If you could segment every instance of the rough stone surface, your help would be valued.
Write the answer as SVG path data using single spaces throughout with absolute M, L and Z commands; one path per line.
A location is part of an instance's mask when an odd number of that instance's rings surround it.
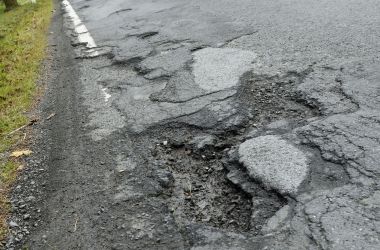
M 269 219 L 266 224 L 263 228 L 263 232 L 268 233 L 272 232 L 279 229 L 279 227 L 284 226 L 287 219 L 291 210 L 290 206 L 288 205 L 286 205 L 276 212 L 276 214 Z
M 201 150 L 208 146 L 214 146 L 216 142 L 216 138 L 214 136 L 210 135 L 206 135 L 202 136 L 198 136 L 192 139 L 189 143 L 191 145 L 193 145 L 196 150 Z
M 240 161 L 247 169 L 251 177 L 261 182 L 270 188 L 272 188 L 283 194 L 289 194 L 293 196 L 297 195 L 298 188 L 307 176 L 308 170 L 308 159 L 304 153 L 288 142 L 276 136 L 269 135 L 255 138 L 246 141 L 239 146 L 239 153 Z
M 313 122 L 308 125 L 297 130 L 299 134 L 305 137 L 305 143 L 317 146 L 321 150 L 322 156 L 326 160 L 343 164 L 349 174 L 352 181 L 366 185 L 376 183 L 377 179 L 380 174 L 380 168 L 379 164 L 380 160 L 380 118 L 378 110 L 363 110 L 365 109 L 346 115 L 339 114 L 329 117 L 323 120 Z
M 294 208 L 295 214 L 289 224 L 292 235 L 288 238 L 276 241 L 270 249 L 336 249 L 340 250 L 347 249 L 369 249 L 373 250 L 377 249 L 380 243 L 379 224 L 379 205 L 376 199 L 379 192 L 377 186 L 365 187 L 360 187 L 349 185 L 343 187 L 325 191 L 317 192 L 299 197 L 299 204 Z M 311 242 L 317 242 L 316 246 Z M 303 226 L 307 223 L 307 227 Z

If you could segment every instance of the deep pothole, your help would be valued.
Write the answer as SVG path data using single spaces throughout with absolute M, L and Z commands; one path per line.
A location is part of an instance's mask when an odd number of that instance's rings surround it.
M 166 162 L 166 167 L 172 174 L 174 178 L 174 183 L 171 189 L 171 195 L 169 199 L 170 204 L 169 206 L 177 222 L 183 226 L 192 223 L 199 223 L 231 231 L 240 232 L 245 232 L 251 229 L 250 223 L 252 211 L 252 203 L 250 195 L 240 189 L 226 178 L 227 172 L 220 160 L 221 152 L 215 151 L 196 153 L 190 148 L 184 145 L 179 147 L 175 147 L 171 144 L 167 145 L 161 145 L 156 148 L 158 160 L 162 160 Z
M 300 73 L 291 72 L 281 77 L 276 76 L 272 77 L 255 75 L 251 72 L 244 74 L 240 80 L 240 85 L 235 99 L 243 113 L 248 116 L 249 122 L 244 124 L 232 131 L 224 132 L 213 135 L 213 130 L 208 128 L 195 127 L 184 124 L 179 124 L 174 128 L 169 124 L 163 124 L 150 129 L 150 135 L 156 130 L 160 133 L 161 143 L 157 144 L 153 152 L 154 160 L 161 162 L 173 176 L 174 181 L 169 191 L 168 204 L 178 224 L 184 226 L 194 223 L 206 225 L 235 232 L 248 232 L 252 234 L 262 234 L 261 230 L 272 216 L 287 203 L 287 199 L 275 192 L 267 189 L 251 178 L 235 156 L 228 154 L 237 146 L 247 138 L 247 133 L 252 127 L 261 128 L 265 132 L 267 124 L 283 119 L 290 120 L 295 126 L 304 122 L 309 118 L 319 115 L 318 108 L 304 101 L 296 88 L 310 72 L 310 69 Z M 185 137 L 180 131 L 187 131 Z
M 161 129 L 162 138 L 171 138 L 156 145 L 153 154 L 156 162 L 160 162 L 173 177 L 173 184 L 169 187 L 168 206 L 178 224 L 182 227 L 192 224 L 200 224 L 237 233 L 247 232 L 255 234 L 260 234 L 261 229 L 270 217 L 285 204 L 286 200 L 280 197 L 275 193 L 264 189 L 247 176 L 245 176 L 250 184 L 249 190 L 243 188 L 230 177 L 228 152 L 232 146 L 238 143 L 238 135 L 229 134 L 228 138 L 220 135 L 216 136 L 203 133 L 199 131 L 194 131 L 184 136 L 171 130 L 171 137 L 166 137 Z M 194 137 L 194 133 L 199 135 Z

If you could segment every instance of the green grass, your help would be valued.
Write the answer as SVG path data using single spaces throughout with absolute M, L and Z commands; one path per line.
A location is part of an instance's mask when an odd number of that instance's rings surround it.
M 52 4 L 52 0 L 38 0 L 36 4 L 31 4 L 26 1 L 19 1 L 21 6 L 8 12 L 4 12 L 5 8 L 4 4 L 0 1 L 0 243 L 6 234 L 6 227 L 5 220 L 9 210 L 7 198 L 7 192 L 16 177 L 16 168 L 19 164 L 17 162 L 6 157 L 6 152 L 9 152 L 15 148 L 15 144 L 20 140 L 22 133 L 14 133 L 9 136 L 9 133 L 26 124 L 28 120 L 26 113 L 31 107 L 37 88 L 35 84 L 39 74 L 39 67 L 45 55 L 46 39 L 46 35 L 50 21 L 51 16 Z

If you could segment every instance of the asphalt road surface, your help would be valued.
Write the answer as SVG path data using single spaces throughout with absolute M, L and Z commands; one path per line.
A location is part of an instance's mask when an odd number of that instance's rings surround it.
M 7 248 L 50 249 L 342 249 L 380 249 L 380 2 L 376 0 L 142 0 L 71 0 L 57 7 L 51 28 L 50 43 L 51 58 L 46 62 L 43 78 L 47 85 L 47 91 L 37 112 L 42 117 L 53 115 L 36 125 L 34 153 L 13 194 L 12 204 L 14 211 Z

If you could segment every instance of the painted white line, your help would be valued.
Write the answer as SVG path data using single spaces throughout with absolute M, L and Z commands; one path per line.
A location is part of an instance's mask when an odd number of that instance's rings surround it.
M 101 89 L 104 95 L 105 102 L 109 102 L 108 101 L 111 96 L 108 92 L 107 94 L 107 88 L 103 88 Z
M 63 0 L 62 3 L 63 7 L 64 7 L 67 14 L 70 18 L 74 26 L 75 32 L 77 33 L 79 42 L 82 43 L 86 43 L 86 47 L 91 50 L 86 51 L 91 53 L 91 56 L 95 56 L 99 55 L 99 52 L 94 50 L 97 46 L 94 40 L 85 25 L 81 20 L 73 8 L 68 0 Z

